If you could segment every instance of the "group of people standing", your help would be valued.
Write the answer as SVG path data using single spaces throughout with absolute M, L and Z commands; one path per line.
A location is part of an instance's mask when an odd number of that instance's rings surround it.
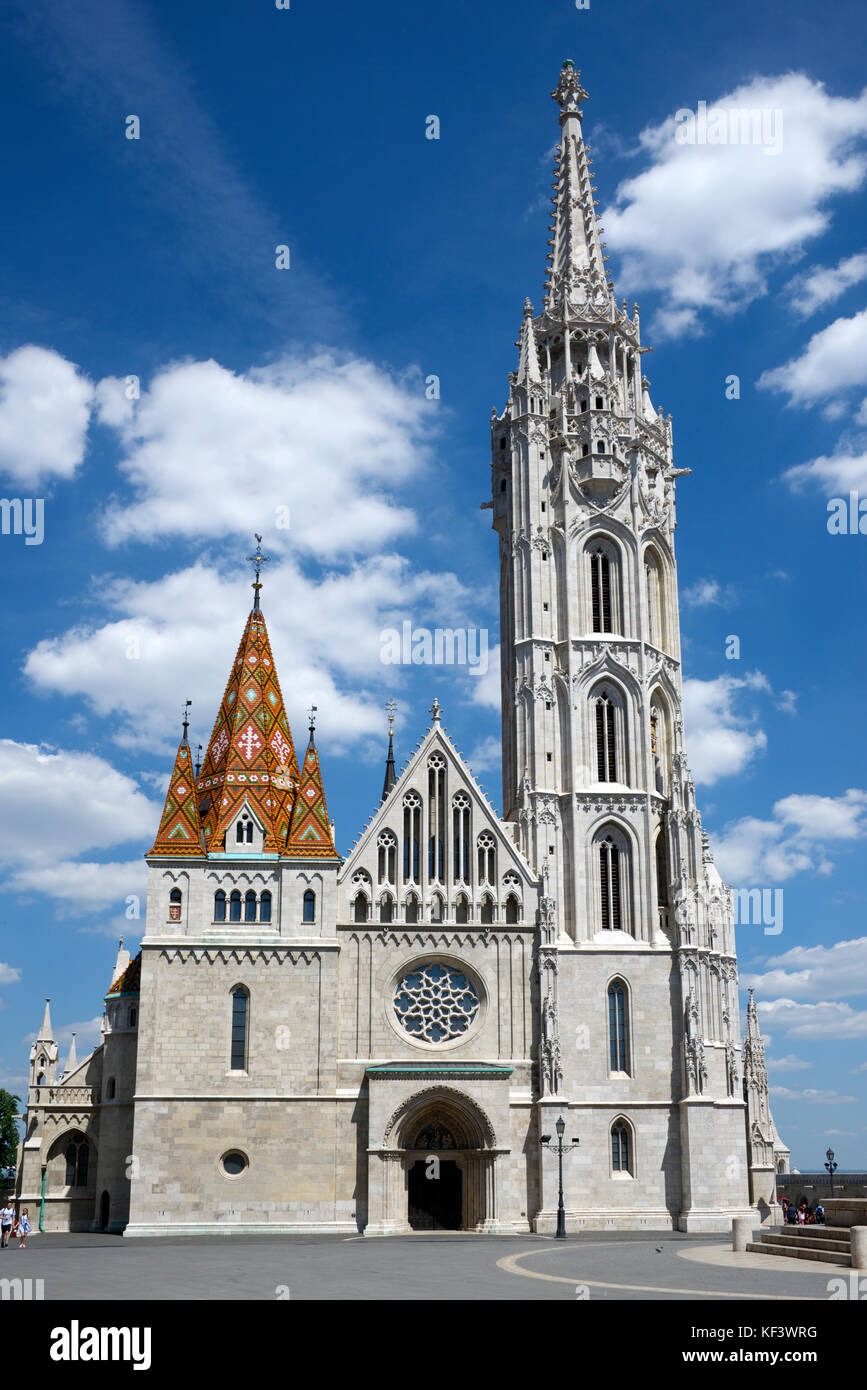
M 804 1199 L 798 1205 L 784 1196 L 779 1199 L 784 1224 L 825 1224 L 825 1214 L 823 1205 L 820 1201 L 810 1207 Z
M 9 1243 L 10 1236 L 19 1240 L 19 1250 L 25 1249 L 27 1238 L 31 1230 L 31 1225 L 27 1208 L 23 1209 L 19 1217 L 16 1217 L 15 1212 L 11 1205 L 7 1202 L 0 1210 L 0 1249 L 5 1249 Z

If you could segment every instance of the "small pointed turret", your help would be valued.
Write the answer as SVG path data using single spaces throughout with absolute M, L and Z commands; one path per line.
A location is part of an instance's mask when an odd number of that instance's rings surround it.
M 533 306 L 531 300 L 527 298 L 524 305 L 524 315 L 519 342 L 519 363 L 516 384 L 525 386 L 541 384 L 541 374 L 533 324 Z
M 284 851 L 285 855 L 295 857 L 336 857 L 331 825 L 328 815 L 315 740 L 315 720 L 316 706 L 310 710 L 309 741 L 300 775 L 300 784 L 293 811 L 289 835 Z
M 78 1067 L 78 1063 L 75 1039 L 76 1033 L 72 1032 L 69 1053 L 63 1075 L 66 1077 L 70 1076 Z
M 130 952 L 124 949 L 123 942 L 123 936 L 118 941 L 118 950 L 112 975 L 110 989 L 126 970 L 131 960 Z
M 384 801 L 396 784 L 396 775 L 393 745 L 393 726 L 396 707 L 393 698 L 386 707 L 389 721 L 389 742 L 381 801 Z
M 202 854 L 201 831 L 195 793 L 195 780 L 190 749 L 187 737 L 188 721 L 187 711 L 191 702 L 187 701 L 184 709 L 182 738 L 177 751 L 158 833 L 150 854 L 177 856 L 193 856 Z
M 42 1022 L 37 1036 L 37 1041 L 53 1041 L 53 1034 L 50 1013 L 50 998 L 46 997 L 45 1006 Z
M 551 94 L 560 108 L 561 141 L 555 161 L 554 210 L 551 226 L 551 246 L 549 279 L 544 307 L 550 312 L 566 314 L 570 296 L 581 286 L 583 299 L 595 292 L 606 300 L 610 297 L 595 208 L 588 158 L 583 141 L 581 103 L 588 95 L 580 83 L 580 74 L 571 60 L 566 60 L 561 70 L 557 88 Z
M 29 1086 L 54 1085 L 56 1078 L 56 1068 L 59 1049 L 54 1039 L 50 1014 L 50 1000 L 46 998 L 45 1007 L 39 1032 L 30 1049 L 30 1073 Z

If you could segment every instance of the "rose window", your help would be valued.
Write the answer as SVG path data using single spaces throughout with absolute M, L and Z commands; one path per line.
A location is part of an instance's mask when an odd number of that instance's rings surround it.
M 399 982 L 395 993 L 394 1008 L 401 1025 L 408 1034 L 430 1043 L 440 1043 L 459 1037 L 467 1031 L 478 1014 L 480 1002 L 476 989 L 464 974 L 450 966 L 433 962 L 409 973 Z

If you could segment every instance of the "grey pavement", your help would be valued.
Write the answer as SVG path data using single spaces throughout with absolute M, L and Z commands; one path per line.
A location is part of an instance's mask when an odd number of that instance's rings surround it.
M 727 1237 L 632 1233 L 587 1234 L 560 1241 L 538 1236 L 473 1236 L 454 1233 L 385 1238 L 303 1236 L 124 1239 L 120 1236 L 81 1234 L 34 1235 L 23 1253 L 12 1247 L 0 1253 L 0 1278 L 43 1279 L 45 1300 L 236 1300 L 383 1300 L 619 1300 L 768 1300 L 769 1313 L 778 1299 L 829 1300 L 829 1280 L 849 1277 L 851 1271 L 835 1266 L 732 1255 Z

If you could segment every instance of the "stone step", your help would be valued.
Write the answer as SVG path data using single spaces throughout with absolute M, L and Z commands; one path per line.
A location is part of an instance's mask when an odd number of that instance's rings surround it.
M 813 1260 L 840 1266 L 851 1266 L 851 1257 L 848 1252 L 838 1251 L 819 1250 L 805 1246 L 799 1243 L 788 1245 L 771 1245 L 761 1242 L 749 1242 L 746 1247 L 748 1252 L 789 1258 Z
M 784 1234 L 795 1239 L 819 1237 L 849 1246 L 851 1238 L 851 1228 L 833 1227 L 818 1225 L 806 1226 L 793 1226 L 789 1225 L 772 1227 L 772 1231 L 776 1234 Z
M 827 1239 L 820 1234 L 800 1235 L 793 1239 L 787 1233 L 761 1232 L 761 1240 L 769 1245 L 792 1244 L 803 1245 L 808 1248 L 828 1250 L 832 1252 L 839 1251 L 846 1254 L 850 1253 L 850 1241 L 843 1242 L 833 1239 Z

